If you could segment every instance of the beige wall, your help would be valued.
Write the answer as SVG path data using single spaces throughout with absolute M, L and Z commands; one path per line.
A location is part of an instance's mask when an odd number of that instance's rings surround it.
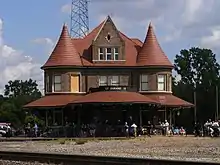
M 80 75 L 79 80 L 79 92 L 88 92 L 90 88 L 94 88 L 99 86 L 99 76 L 108 76 L 108 84 L 110 85 L 111 81 L 111 77 L 114 75 L 119 75 L 120 77 L 120 81 L 119 81 L 121 86 L 130 86 L 135 91 L 139 91 L 140 87 L 140 75 L 143 74 L 147 74 L 148 76 L 148 81 L 149 91 L 146 92 L 148 92 L 152 91 L 153 92 L 158 91 L 157 86 L 157 75 L 162 74 L 168 75 L 167 76 L 167 82 L 166 80 L 167 91 L 171 91 L 172 89 L 172 79 L 170 78 L 171 74 L 171 70 L 163 70 L 161 71 L 157 69 L 158 70 L 152 70 L 146 69 L 136 70 L 132 69 L 130 70 L 126 69 L 110 70 L 104 70 L 104 71 L 100 69 L 94 70 L 86 70 L 82 71 L 78 70 L 77 71 L 73 69 L 74 70 L 60 71 L 59 70 L 53 71 L 46 71 L 45 74 L 45 90 L 46 88 L 46 76 L 50 76 L 50 81 L 48 93 L 52 92 L 52 85 L 53 75 L 56 74 L 60 74 L 62 79 L 62 92 L 69 92 L 73 92 L 73 90 L 71 91 L 71 75 Z

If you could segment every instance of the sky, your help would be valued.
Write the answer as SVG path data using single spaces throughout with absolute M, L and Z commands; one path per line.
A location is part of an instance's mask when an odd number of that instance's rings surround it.
M 144 40 L 149 22 L 152 22 L 158 39 L 162 47 L 169 59 L 173 62 L 175 55 L 179 53 L 181 49 L 187 49 L 193 46 L 199 46 L 203 48 L 208 48 L 212 49 L 219 60 L 220 46 L 220 18 L 217 13 L 220 7 L 220 1 L 218 0 L 139 0 L 89 0 L 89 17 L 90 31 L 95 27 L 109 15 L 111 16 L 117 28 L 130 37 L 138 38 Z M 43 73 L 40 68 L 48 58 L 60 34 L 61 28 L 64 23 L 70 24 L 70 14 L 71 0 L 39 0 L 35 1 L 25 0 L 19 1 L 11 0 L 3 1 L 0 1 L 0 89 L 0 93 L 3 92 L 4 86 L 10 80 L 20 79 L 25 80 L 31 78 L 38 82 L 40 89 L 43 89 Z

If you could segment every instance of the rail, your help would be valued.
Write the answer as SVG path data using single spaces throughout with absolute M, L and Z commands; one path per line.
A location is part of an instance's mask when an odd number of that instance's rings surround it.
M 154 159 L 135 158 L 115 157 L 94 156 L 80 155 L 60 154 L 56 153 L 50 154 L 52 153 L 43 153 L 23 152 L 22 152 L 0 151 L 0 159 L 3 160 L 10 160 L 23 161 L 34 162 L 36 161 L 42 163 L 52 163 L 66 165 L 99 165 L 103 164 L 108 165 L 220 165 L 220 163 L 199 162 L 187 161 L 168 160 Z

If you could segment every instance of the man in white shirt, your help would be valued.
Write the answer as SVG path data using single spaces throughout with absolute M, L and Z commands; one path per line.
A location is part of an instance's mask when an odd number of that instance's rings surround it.
M 168 135 L 169 129 L 169 124 L 167 120 L 166 119 L 164 124 L 165 128 L 165 135 Z
M 137 134 L 137 126 L 134 122 L 131 126 L 131 127 L 133 131 L 133 134 L 136 138 Z

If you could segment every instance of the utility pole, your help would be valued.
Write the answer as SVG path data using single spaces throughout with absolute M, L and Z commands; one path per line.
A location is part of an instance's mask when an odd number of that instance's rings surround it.
M 219 107 L 219 103 L 218 92 L 218 85 L 216 85 L 216 120 L 220 119 L 219 118 L 219 111 L 218 113 L 219 109 L 218 111 Z
M 197 122 L 197 102 L 196 99 L 197 101 L 196 92 L 196 87 L 194 90 L 194 122 Z

